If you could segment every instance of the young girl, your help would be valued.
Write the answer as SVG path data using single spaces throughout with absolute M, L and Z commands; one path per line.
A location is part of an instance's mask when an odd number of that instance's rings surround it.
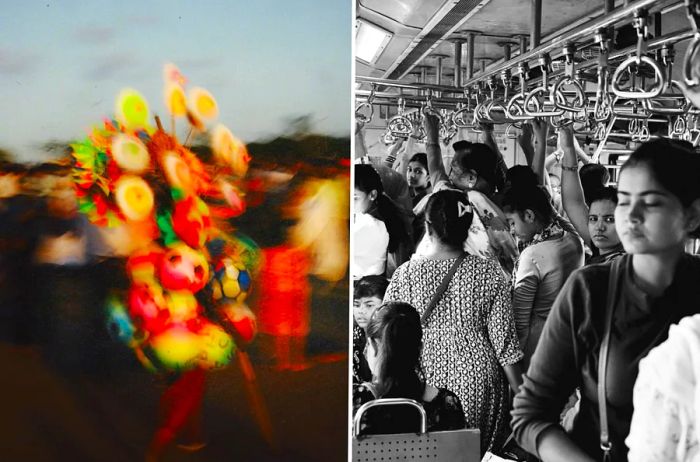
M 522 249 L 520 256 L 516 263 L 513 279 L 513 311 L 520 344 L 525 356 L 522 367 L 526 370 L 554 301 L 568 277 L 575 270 L 583 266 L 584 258 L 583 245 L 578 235 L 568 222 L 558 219 L 544 189 L 538 186 L 522 186 L 512 186 L 503 196 L 503 210 Z
M 355 248 L 353 253 L 351 274 L 354 280 L 369 275 L 384 275 L 387 268 L 387 254 L 396 252 L 401 244 L 408 240 L 409 235 L 400 216 L 399 210 L 393 202 L 385 195 L 381 179 L 374 167 L 364 164 L 357 164 L 353 167 L 355 171 L 354 194 L 354 220 L 352 229 L 355 242 Z
M 590 188 L 586 193 L 579 175 L 572 132 L 570 128 L 561 128 L 559 134 L 559 138 L 563 151 L 561 186 L 563 207 L 568 217 L 586 244 L 592 250 L 592 255 L 587 258 L 586 264 L 602 263 L 612 260 L 625 253 L 615 227 L 614 211 L 617 205 L 617 191 L 611 187 L 606 187 L 599 182 L 597 188 Z
M 426 412 L 428 420 L 428 431 L 439 431 L 460 429 L 465 427 L 464 416 L 459 398 L 447 389 L 435 387 L 422 380 L 419 370 L 422 345 L 422 330 L 418 313 L 411 305 L 404 303 L 387 303 L 375 310 L 367 326 L 368 344 L 367 360 L 373 376 L 373 380 L 356 386 L 353 395 L 353 409 L 355 413 L 364 403 L 377 398 L 406 398 L 416 400 L 422 404 Z M 418 427 L 414 409 L 405 410 L 402 406 L 397 408 L 373 409 L 364 414 L 361 424 L 361 433 L 402 433 L 415 432 Z
M 388 280 L 383 276 L 374 275 L 363 277 L 355 283 L 354 289 L 353 308 L 353 383 L 358 383 L 367 382 L 372 380 L 372 376 L 365 357 L 366 337 L 366 329 L 370 319 L 376 308 L 381 305 L 388 285 Z
M 627 254 L 608 264 L 592 265 L 575 272 L 565 284 L 551 311 L 523 384 L 514 402 L 513 427 L 516 439 L 521 445 L 544 461 L 585 461 L 602 460 L 598 398 L 598 358 L 605 325 L 608 292 L 612 290 L 609 279 L 613 267 L 619 275 L 617 280 L 608 355 L 605 394 L 611 461 L 627 461 L 627 450 L 624 441 L 629 431 L 633 409 L 632 392 L 637 375 L 639 360 L 667 337 L 669 326 L 686 316 L 700 312 L 700 259 L 684 253 L 685 240 L 697 232 L 700 218 L 700 157 L 680 144 L 664 139 L 643 144 L 632 154 L 621 170 L 618 188 L 618 205 L 614 213 L 617 230 Z M 581 388 L 580 409 L 570 434 L 566 434 L 557 423 L 559 412 L 576 386 Z

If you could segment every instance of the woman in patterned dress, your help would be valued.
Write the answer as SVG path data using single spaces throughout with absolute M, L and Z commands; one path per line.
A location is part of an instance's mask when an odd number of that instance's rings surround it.
M 469 233 L 465 235 L 464 248 L 468 253 L 486 258 L 496 258 L 503 269 L 504 275 L 509 276 L 512 272 L 518 256 L 518 251 L 506 219 L 501 210 L 492 200 L 496 186 L 502 183 L 499 179 L 501 174 L 505 177 L 502 157 L 487 144 L 479 143 L 458 142 L 454 144 L 455 154 L 447 171 L 443 162 L 439 140 L 439 121 L 436 115 L 425 114 L 424 124 L 427 138 L 426 147 L 432 192 L 448 189 L 463 191 L 475 213 L 469 223 Z M 424 256 L 429 245 L 425 236 L 416 248 L 416 255 Z M 414 207 L 414 214 L 419 215 L 424 213 L 429 195 Z
M 467 254 L 457 269 L 447 288 L 423 326 L 423 348 L 421 359 L 426 381 L 439 388 L 447 388 L 458 396 L 462 404 L 468 428 L 479 428 L 481 432 L 481 451 L 500 448 L 509 433 L 509 403 L 508 383 L 516 391 L 520 383 L 520 362 L 523 355 L 520 350 L 511 307 L 510 283 L 501 270 L 497 261 Z M 411 304 L 422 315 L 441 282 L 457 259 L 463 254 L 462 244 L 466 237 L 473 215 L 470 204 L 460 191 L 444 190 L 433 194 L 426 207 L 426 232 L 429 244 L 427 253 L 406 263 L 397 269 L 385 295 L 385 301 L 399 301 Z

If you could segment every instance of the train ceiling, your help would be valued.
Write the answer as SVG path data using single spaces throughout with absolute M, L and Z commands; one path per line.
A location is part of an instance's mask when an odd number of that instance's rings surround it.
M 532 0 L 357 0 L 357 27 L 366 23 L 376 26 L 387 33 L 385 47 L 372 63 L 356 58 L 356 76 L 396 80 L 409 83 L 419 82 L 423 72 L 424 83 L 437 84 L 436 69 L 441 68 L 440 84 L 452 86 L 455 82 L 455 41 L 461 41 L 461 61 L 462 81 L 466 81 L 467 49 L 466 39 L 472 32 L 474 39 L 473 76 L 478 77 L 481 70 L 503 62 L 506 51 L 504 45 L 509 44 L 512 56 L 518 55 L 522 40 L 529 42 L 532 25 Z M 605 0 L 541 0 L 540 44 L 545 44 L 550 39 L 604 14 Z M 651 13 L 662 12 L 661 30 L 663 35 L 689 26 L 681 0 L 659 0 L 650 9 Z M 682 42 L 676 49 L 678 61 L 682 58 L 687 42 Z M 613 6 L 618 9 L 628 2 L 616 1 Z M 357 85 L 358 89 L 369 90 L 370 84 Z M 591 32 L 589 42 L 594 38 Z

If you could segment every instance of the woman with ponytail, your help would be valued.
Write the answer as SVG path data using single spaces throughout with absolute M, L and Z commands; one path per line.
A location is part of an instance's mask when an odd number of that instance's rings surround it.
M 405 303 L 385 303 L 374 312 L 367 326 L 367 360 L 373 376 L 372 382 L 361 384 L 355 388 L 353 395 L 353 406 L 355 411 L 366 402 L 379 398 L 405 398 L 412 399 L 422 404 L 426 412 L 428 420 L 428 431 L 439 431 L 460 429 L 465 427 L 464 414 L 458 397 L 447 389 L 435 387 L 423 381 L 420 369 L 420 357 L 422 346 L 422 329 L 417 311 L 411 306 Z M 404 433 L 415 432 L 419 426 L 416 411 L 405 406 L 394 406 L 387 408 L 374 408 L 365 413 L 361 425 L 361 434 Z
M 508 412 L 510 405 L 508 385 L 516 391 L 520 383 L 520 361 L 524 355 L 520 350 L 511 305 L 511 286 L 496 259 L 485 259 L 464 252 L 462 246 L 467 236 L 473 216 L 472 206 L 462 191 L 442 190 L 431 195 L 427 203 L 425 215 L 427 247 L 423 256 L 411 260 L 398 268 L 388 287 L 384 301 L 400 301 L 414 306 L 423 320 L 423 347 L 421 361 L 426 380 L 435 386 L 450 389 L 458 396 L 462 404 L 467 428 L 480 428 L 482 453 L 488 450 L 500 449 L 510 432 L 508 424 Z M 430 302 L 438 294 L 437 302 Z

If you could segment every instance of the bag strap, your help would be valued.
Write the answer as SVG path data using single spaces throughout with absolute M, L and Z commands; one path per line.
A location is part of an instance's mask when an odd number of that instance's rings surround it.
M 446 290 L 451 280 L 464 259 L 466 258 L 466 253 L 462 253 L 455 261 L 443 279 L 440 285 L 431 299 L 422 316 L 421 317 L 421 324 L 425 325 L 428 319 L 432 313 L 438 302 Z
M 611 264 L 608 285 L 608 293 L 605 308 L 605 329 L 600 348 L 598 364 L 598 385 L 597 389 L 600 427 L 600 446 L 603 452 L 603 461 L 606 462 L 610 461 L 610 453 L 612 448 L 612 444 L 609 439 L 609 430 L 607 416 L 606 391 L 606 378 L 608 354 L 613 317 L 619 284 L 619 278 L 622 273 L 621 268 L 622 262 L 625 258 L 618 258 Z

